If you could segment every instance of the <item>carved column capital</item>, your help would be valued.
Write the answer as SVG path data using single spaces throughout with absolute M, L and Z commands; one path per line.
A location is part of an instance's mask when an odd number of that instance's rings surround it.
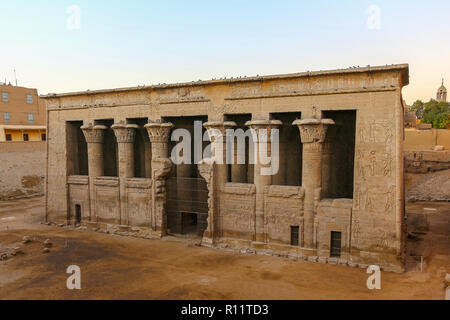
M 168 143 L 169 139 L 170 133 L 174 126 L 172 123 L 149 123 L 145 125 L 145 129 L 146 127 L 151 142 L 154 143 Z
M 138 125 L 132 124 L 115 124 L 111 126 L 115 134 L 118 143 L 132 143 L 135 141 L 136 131 L 139 127 Z
M 207 122 L 203 125 L 206 129 L 207 130 L 210 137 L 214 137 L 221 136 L 225 137 L 227 133 L 227 130 L 236 127 L 236 123 L 232 121 L 210 121 L 212 122 Z
M 82 126 L 81 129 L 83 132 L 87 143 L 103 143 L 104 139 L 104 132 L 107 128 L 106 126 L 100 125 L 94 125 L 96 126 L 90 125 L 85 125 L 87 126 Z
M 254 141 L 257 142 L 263 142 L 270 141 L 269 137 L 273 136 L 272 135 L 272 130 L 274 129 L 278 129 L 283 123 L 279 120 L 253 120 L 252 121 L 248 121 L 245 125 L 249 127 L 250 127 Z
M 336 123 L 331 119 L 320 119 L 322 120 L 314 119 L 303 119 L 301 120 L 297 120 L 292 123 L 299 127 L 301 137 L 301 141 L 303 144 L 312 143 L 318 143 L 322 144 L 325 140 L 327 132 L 328 127 Z

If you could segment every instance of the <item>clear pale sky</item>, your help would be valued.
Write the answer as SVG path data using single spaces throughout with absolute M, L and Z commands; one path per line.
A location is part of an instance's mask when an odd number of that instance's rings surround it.
M 244 75 L 248 76 L 343 68 L 351 66 L 381 65 L 403 63 L 410 63 L 410 85 L 403 90 L 406 101 L 410 104 L 417 99 L 428 100 L 434 96 L 444 76 L 450 89 L 450 0 L 370 1 L 360 0 L 274 1 L 254 0 L 200 1 L 137 1 L 97 0 L 84 1 L 0 0 L 0 81 L 14 82 L 13 68 L 17 69 L 18 85 L 37 88 L 41 94 L 187 81 Z M 67 9 L 75 4 L 80 10 L 79 29 L 74 28 L 74 11 L 67 13 Z M 370 6 L 379 7 L 380 19 L 376 19 L 376 11 L 367 11 Z

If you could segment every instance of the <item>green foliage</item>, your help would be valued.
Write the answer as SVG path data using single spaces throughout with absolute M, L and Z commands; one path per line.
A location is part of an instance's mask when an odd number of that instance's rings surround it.
M 424 103 L 420 100 L 416 100 L 413 104 L 410 109 L 410 111 L 414 111 L 418 119 L 422 119 L 423 115 L 423 110 L 424 112 L 425 107 Z
M 446 129 L 450 123 L 450 107 L 449 103 L 445 102 L 438 102 L 432 98 L 430 101 L 424 104 L 424 107 L 422 121 L 424 123 L 432 123 L 433 128 L 442 129 Z

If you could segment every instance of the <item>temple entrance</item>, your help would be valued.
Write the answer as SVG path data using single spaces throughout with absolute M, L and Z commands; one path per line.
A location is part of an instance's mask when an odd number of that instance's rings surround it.
M 203 125 L 209 119 L 205 116 L 198 116 L 194 117 L 165 117 L 163 120 L 174 124 L 174 130 L 179 129 L 189 132 L 190 140 L 185 145 L 192 147 L 190 151 L 191 160 L 190 163 L 182 163 L 174 166 L 166 182 L 167 198 L 167 233 L 192 237 L 202 237 L 207 227 L 208 207 L 208 191 L 206 182 L 199 174 L 196 160 L 201 160 L 204 148 L 209 144 L 202 139 L 205 132 Z M 169 154 L 171 154 L 175 145 L 183 141 L 173 142 L 169 142 Z M 200 159 L 197 159 L 200 155 L 195 156 L 198 151 L 201 151 Z M 183 150 L 180 156 L 185 154 Z
M 183 178 L 171 177 L 166 181 L 167 199 L 167 219 L 168 233 L 194 237 L 202 237 L 207 227 L 208 207 L 208 191 L 206 181 L 202 178 Z

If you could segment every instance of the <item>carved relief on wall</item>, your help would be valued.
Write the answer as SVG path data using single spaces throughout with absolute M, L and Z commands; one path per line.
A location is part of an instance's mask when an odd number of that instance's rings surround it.
M 375 212 L 381 212 L 386 213 L 394 209 L 395 203 L 395 186 L 391 185 L 384 188 L 370 188 L 365 182 L 355 184 L 355 192 L 354 190 L 355 197 L 354 201 L 355 205 L 355 209 L 365 210 Z
M 391 153 L 381 153 L 374 150 L 370 150 L 366 151 L 361 148 L 356 152 L 356 164 L 358 171 L 358 175 L 361 180 L 366 180 L 371 177 L 391 177 L 393 168 L 393 159 Z
M 360 227 L 360 223 L 358 219 L 354 219 L 352 223 L 352 240 L 351 240 L 354 246 L 358 247 L 360 239 L 361 231 Z
M 221 224 L 224 231 L 229 230 L 236 231 L 244 233 L 253 234 L 254 230 L 255 196 L 253 195 L 227 194 L 222 194 L 220 204 Z
M 299 241 L 301 246 L 301 241 L 303 226 L 303 210 L 304 190 L 302 187 L 280 186 L 266 186 L 264 189 L 265 226 L 265 228 L 270 240 L 275 240 L 286 244 L 290 244 L 290 226 L 299 226 L 300 232 L 299 237 L 300 237 Z
M 393 121 L 376 120 L 372 120 L 360 127 L 358 131 L 358 135 L 359 143 L 383 143 L 388 147 L 392 143 L 393 139 L 393 130 L 392 125 Z
M 232 90 L 231 95 L 234 98 L 249 96 L 253 96 L 256 95 L 261 94 L 261 82 L 252 82 L 250 83 L 237 83 L 232 86 Z

